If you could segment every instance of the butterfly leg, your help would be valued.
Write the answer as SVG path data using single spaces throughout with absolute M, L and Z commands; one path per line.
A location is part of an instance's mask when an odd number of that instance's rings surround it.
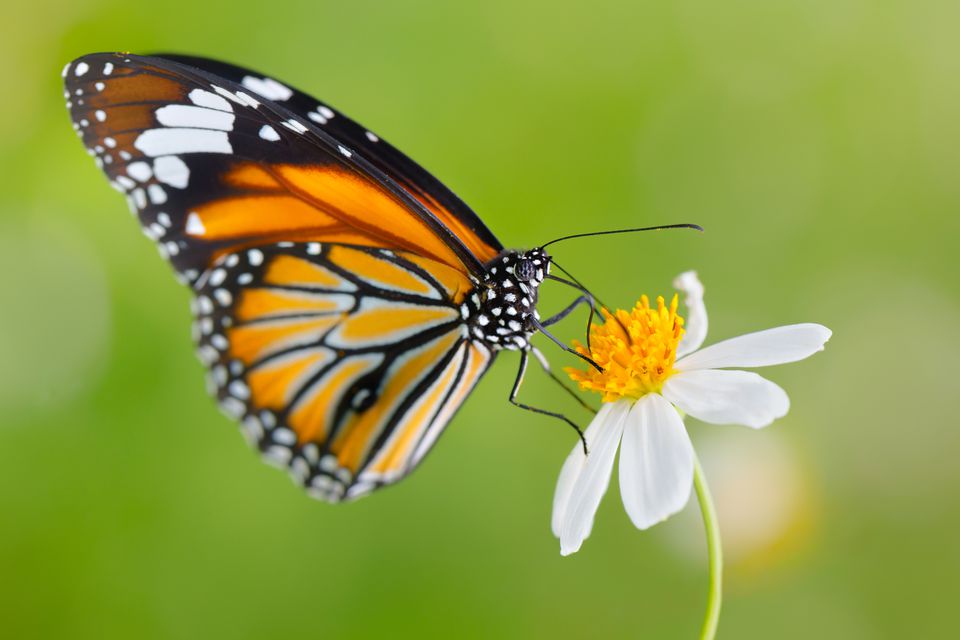
M 589 304 L 592 308 L 593 304 L 592 299 L 585 295 L 581 295 L 565 308 L 556 314 L 545 320 L 540 321 L 543 326 L 548 327 L 561 321 L 581 304 Z
M 588 302 L 590 311 L 587 321 L 586 334 L 586 342 L 588 351 L 592 354 L 591 337 L 591 329 L 595 315 L 600 313 L 600 309 L 597 306 L 597 301 L 592 293 L 577 283 L 553 276 L 548 276 L 548 278 L 571 287 L 581 292 L 582 295 L 575 300 L 569 306 L 545 321 L 542 322 L 543 326 L 549 326 L 561 320 L 574 310 L 578 305 Z
M 525 375 L 528 363 L 529 353 L 527 350 L 521 350 L 520 355 L 521 359 L 516 378 L 509 397 L 509 402 L 514 405 L 522 409 L 536 413 L 553 417 L 564 421 L 576 431 L 581 441 L 585 455 L 588 453 L 586 440 L 580 427 L 567 417 L 560 413 L 554 412 L 524 404 L 517 401 L 517 396 Z
M 565 381 L 555 374 L 546 358 L 539 349 L 533 346 L 532 351 L 534 356 L 538 361 L 546 375 L 550 378 L 583 407 L 592 413 L 596 413 L 598 411 L 592 407 L 572 388 L 567 385 Z
M 550 332 L 537 320 L 533 318 L 532 326 L 545 336 L 556 344 L 565 351 L 583 360 L 592 366 L 598 371 L 602 373 L 604 369 L 590 357 L 566 345 Z

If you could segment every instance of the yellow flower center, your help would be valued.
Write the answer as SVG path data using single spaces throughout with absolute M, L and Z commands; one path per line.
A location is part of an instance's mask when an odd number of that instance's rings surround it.
M 592 324 L 590 330 L 590 344 L 592 352 L 576 340 L 573 344 L 578 352 L 591 358 L 604 369 L 602 373 L 589 366 L 584 372 L 570 367 L 564 370 L 584 389 L 602 393 L 604 403 L 626 398 L 637 399 L 651 392 L 660 392 L 664 383 L 673 373 L 677 346 L 684 333 L 682 317 L 677 314 L 678 298 L 675 294 L 668 308 L 661 297 L 657 298 L 656 307 L 651 307 L 648 298 L 644 294 L 631 312 L 619 310 L 614 315 L 603 309 L 604 324 Z

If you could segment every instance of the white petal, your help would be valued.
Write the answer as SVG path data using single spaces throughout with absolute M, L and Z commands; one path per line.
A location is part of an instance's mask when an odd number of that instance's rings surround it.
M 561 555 L 568 555 L 577 551 L 591 531 L 594 516 L 601 500 L 608 487 L 616 452 L 623 430 L 624 422 L 630 408 L 630 402 L 619 401 L 610 405 L 609 411 L 600 410 L 585 433 L 589 452 L 573 485 L 560 518 L 560 531 Z
M 715 344 L 700 350 L 676 362 L 676 369 L 682 371 L 735 367 L 756 367 L 780 364 L 802 360 L 823 349 L 824 344 L 833 335 L 830 330 L 820 324 L 806 323 L 779 327 L 735 337 Z
M 566 459 L 561 469 L 554 496 L 551 523 L 551 528 L 555 537 L 559 538 L 564 514 L 577 479 L 581 473 L 586 460 L 581 443 L 579 439 L 573 449 Z M 608 411 L 612 405 L 604 404 L 598 413 L 597 417 Z
M 703 343 L 707 334 L 708 324 L 707 312 L 703 300 L 704 288 L 695 271 L 687 271 L 676 277 L 673 282 L 673 286 L 685 296 L 683 301 L 686 308 L 686 314 L 684 324 L 685 332 L 677 348 L 677 359 L 698 350 Z
M 683 509 L 689 499 L 692 487 L 694 454 L 692 445 L 683 423 L 675 408 L 660 395 L 650 393 L 635 404 L 626 421 L 622 442 L 619 464 L 619 474 L 621 494 L 625 508 L 635 526 L 643 530 L 660 522 Z
M 786 414 L 789 408 L 789 400 L 784 390 L 777 385 L 752 372 L 719 370 L 701 370 L 677 373 L 667 380 L 663 388 L 664 397 L 688 414 L 705 422 L 717 424 L 739 424 L 755 428 L 763 427 Z

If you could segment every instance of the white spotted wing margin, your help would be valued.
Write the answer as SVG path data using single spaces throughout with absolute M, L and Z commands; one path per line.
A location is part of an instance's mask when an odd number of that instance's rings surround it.
M 354 499 L 406 476 L 419 464 L 492 361 L 494 354 L 484 345 L 468 338 L 459 306 L 453 303 L 443 285 L 418 265 L 395 252 L 346 245 L 284 242 L 247 249 L 223 256 L 198 280 L 194 305 L 197 353 L 209 370 L 209 386 L 225 413 L 240 423 L 244 435 L 268 462 L 283 468 L 314 498 L 332 502 Z

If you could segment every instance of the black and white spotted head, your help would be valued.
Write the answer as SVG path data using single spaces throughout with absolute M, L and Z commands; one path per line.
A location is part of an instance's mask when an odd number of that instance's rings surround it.
M 504 251 L 487 265 L 486 276 L 461 306 L 461 312 L 466 322 L 469 337 L 483 342 L 495 350 L 521 350 L 529 348 L 531 335 L 536 331 L 535 322 L 540 319 L 536 307 L 540 286 L 550 272 L 550 257 L 543 249 L 535 248 L 524 252 L 516 251 Z

